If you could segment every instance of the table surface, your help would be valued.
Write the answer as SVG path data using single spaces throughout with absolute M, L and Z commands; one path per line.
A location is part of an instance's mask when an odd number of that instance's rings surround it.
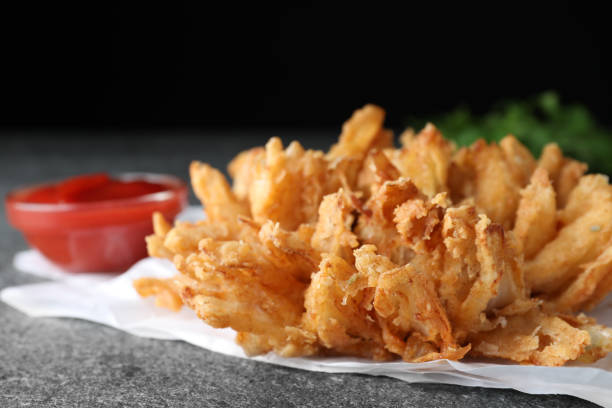
M 329 374 L 303 371 L 217 354 L 180 341 L 165 341 L 140 338 L 108 327 L 80 320 L 63 318 L 31 318 L 0 302 L 0 406 L 132 406 L 136 407 L 181 406 L 247 406 L 251 407 L 288 406 L 403 406 L 436 407 L 441 406 L 502 407 L 579 407 L 595 405 L 573 397 L 556 395 L 529 395 L 517 391 L 435 384 L 411 384 L 390 378 L 348 374 Z M 3 196 L 11 189 L 21 185 L 83 173 L 108 170 L 164 172 L 187 178 L 187 166 L 193 158 L 221 168 L 240 150 L 265 142 L 269 136 L 280 135 L 285 142 L 293 139 L 306 140 L 305 147 L 323 148 L 334 140 L 334 131 L 259 131 L 255 133 L 235 131 L 182 132 L 170 130 L 166 132 L 146 132 L 114 133 L 98 131 L 61 133 L 3 132 L 4 143 L 0 153 L 0 192 Z M 27 247 L 20 234 L 7 225 L 5 218 L 0 219 L 0 288 L 39 281 L 36 277 L 16 271 L 11 265 L 14 253 Z

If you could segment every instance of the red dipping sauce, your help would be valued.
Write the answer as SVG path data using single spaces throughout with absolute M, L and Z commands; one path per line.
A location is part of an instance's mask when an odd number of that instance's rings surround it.
M 138 260 L 147 256 L 145 237 L 153 232 L 151 216 L 157 210 L 171 221 L 187 204 L 187 188 L 181 180 L 172 176 L 140 173 L 127 173 L 112 177 L 103 173 L 75 177 L 57 183 L 40 185 L 16 190 L 8 194 L 5 201 L 7 217 L 10 223 L 22 232 L 30 245 L 36 248 L 49 259 L 65 269 L 76 272 L 123 272 Z

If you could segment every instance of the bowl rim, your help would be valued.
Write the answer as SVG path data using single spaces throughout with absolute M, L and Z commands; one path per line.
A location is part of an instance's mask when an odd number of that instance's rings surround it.
M 74 203 L 33 203 L 20 201 L 18 196 L 28 191 L 55 184 L 62 180 L 53 181 L 52 180 L 13 189 L 8 192 L 5 197 L 5 207 L 12 207 L 15 211 L 34 212 L 60 212 L 91 211 L 122 207 L 129 207 L 152 203 L 164 202 L 172 200 L 184 193 L 187 194 L 187 185 L 182 179 L 176 176 L 168 174 L 145 172 L 121 172 L 117 173 L 108 173 L 112 177 L 124 181 L 131 181 L 142 180 L 169 186 L 168 190 L 143 195 L 134 197 L 101 201 Z

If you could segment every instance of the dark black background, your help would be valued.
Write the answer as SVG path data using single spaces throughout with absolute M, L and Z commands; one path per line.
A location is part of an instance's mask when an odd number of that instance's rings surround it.
M 225 2 L 221 4 L 165 2 L 131 3 L 82 2 L 78 4 L 20 2 L 16 5 L 3 6 L 0 15 L 1 52 L 0 127 L 7 129 L 101 128 L 106 129 L 157 128 L 261 128 L 275 126 L 299 128 L 336 127 L 357 107 L 371 101 L 387 108 L 389 124 L 399 126 L 409 115 L 426 116 L 466 104 L 481 113 L 500 99 L 526 97 L 548 89 L 558 90 L 564 101 L 585 103 L 603 123 L 610 125 L 611 66 L 608 13 L 585 3 L 487 3 L 468 7 L 464 2 L 388 3 L 290 2 L 273 4 Z

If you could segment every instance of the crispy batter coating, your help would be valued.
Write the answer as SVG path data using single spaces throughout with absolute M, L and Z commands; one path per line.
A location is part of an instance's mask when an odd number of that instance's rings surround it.
M 422 131 L 408 142 L 408 146 L 395 151 L 397 153 L 391 155 L 393 163 L 399 170 L 402 177 L 410 178 L 420 191 L 431 198 L 438 193 L 448 191 L 447 183 L 449 166 L 452 153 L 454 150 L 454 145 L 443 138 L 441 133 L 433 124 L 428 123 Z
M 320 202 L 325 195 L 335 192 L 342 186 L 353 187 L 356 182 L 360 161 L 351 157 L 342 157 L 328 160 L 321 151 L 306 150 L 297 142 L 292 142 L 285 150 L 279 138 L 273 138 L 266 144 L 263 157 L 256 161 L 256 165 L 250 169 L 252 173 L 239 179 L 239 191 L 245 190 L 240 185 L 248 178 L 249 187 L 248 194 L 248 202 L 250 206 L 250 214 L 256 222 L 263 223 L 267 220 L 277 222 L 285 229 L 294 230 L 304 223 L 314 223 L 317 219 Z M 242 159 L 234 164 L 236 168 L 247 159 Z
M 593 261 L 580 266 L 581 271 L 576 279 L 567 286 L 560 294 L 553 298 L 546 304 L 549 309 L 555 311 L 569 313 L 575 313 L 581 310 L 590 310 L 602 300 L 612 289 L 612 243 L 609 243 L 607 248 Z
M 555 238 L 545 246 L 529 261 L 525 265 L 525 274 L 527 282 L 535 293 L 553 293 L 567 285 L 578 276 L 581 270 L 581 265 L 594 260 L 606 247 L 612 236 L 612 189 L 608 184 L 606 177 L 599 175 L 588 175 L 581 178 L 578 184 L 570 195 L 566 206 L 559 214 L 559 219 L 562 226 Z
M 376 246 L 366 245 L 355 251 L 356 266 L 360 273 L 355 280 L 360 280 L 370 288 L 375 289 L 373 303 L 378 323 L 380 324 L 385 345 L 388 350 L 401 356 L 403 360 L 413 362 L 427 361 L 444 358 L 459 359 L 469 351 L 469 347 L 460 347 L 456 344 L 446 312 L 438 298 L 433 280 L 426 271 L 418 270 L 410 263 L 399 268 L 384 256 L 375 254 Z
M 492 144 L 488 145 L 482 139 L 469 148 L 468 165 L 471 169 L 467 171 L 473 175 L 473 179 L 467 182 L 473 184 L 472 190 L 476 206 L 482 211 L 494 222 L 500 224 L 505 228 L 511 228 L 519 201 L 519 191 L 522 186 L 516 176 L 511 170 L 512 166 L 507 162 L 505 152 L 498 145 Z
M 516 220 L 513 231 L 519 246 L 519 251 L 523 253 L 525 259 L 530 259 L 543 248 L 542 247 L 552 240 L 557 232 L 556 200 L 555 196 L 555 192 L 552 186 L 547 173 L 543 168 L 538 168 L 533 174 L 529 185 L 521 191 L 521 197 L 516 216 Z
M 560 315 L 561 318 L 574 327 L 588 332 L 590 339 L 590 343 L 577 360 L 584 363 L 591 363 L 596 361 L 601 358 L 605 357 L 607 353 L 612 352 L 612 329 L 598 324 L 596 323 L 595 319 L 587 317 L 585 314 L 581 313 L 576 316 L 566 315 Z
M 348 355 L 381 360 L 401 359 L 412 362 L 480 356 L 507 359 L 523 364 L 560 365 L 573 360 L 592 362 L 612 351 L 612 330 L 577 312 L 592 309 L 612 290 L 612 188 L 604 175 L 585 175 L 586 165 L 565 157 L 555 143 L 546 146 L 538 160 L 512 135 L 497 144 L 480 141 L 458 150 L 430 123 L 416 135 L 410 128 L 400 135 L 401 148 L 394 149 L 392 132 L 383 128 L 384 110 L 368 104 L 344 123 L 339 140 L 328 153 L 305 149 L 295 141 L 285 148 L 279 138 L 239 154 L 228 166 L 232 187 L 220 172 L 203 163 L 193 162 L 190 167 L 193 189 L 205 208 L 207 219 L 194 223 L 178 222 L 173 226 L 158 213 L 153 216 L 154 234 L 146 238 L 149 255 L 171 259 L 179 273 L 171 279 L 140 278 L 133 283 L 140 296 L 155 296 L 157 305 L 178 311 L 183 305 L 193 309 L 202 320 L 213 327 L 232 327 L 237 333 L 236 340 L 249 356 L 271 352 L 287 357 Z
M 352 231 L 352 227 L 355 220 L 354 212 L 355 208 L 347 193 L 346 194 L 341 188 L 338 192 L 325 196 L 319 208 L 319 216 L 314 233 L 311 240 L 312 249 L 321 253 L 325 253 L 338 256 L 348 261 L 353 261 L 352 250 L 359 245 L 357 237 Z
M 383 148 L 392 146 L 392 134 L 388 131 L 382 128 L 385 116 L 385 111 L 377 106 L 369 104 L 360 109 L 355 111 L 350 119 L 343 124 L 342 131 L 338 143 L 332 146 L 327 156 L 331 159 L 342 157 L 353 157 L 364 158 L 370 149 L 375 148 Z
M 155 302 L 156 306 L 163 307 L 173 311 L 178 311 L 183 307 L 183 302 L 180 296 L 180 292 L 184 286 L 182 283 L 184 280 L 183 275 L 179 274 L 173 278 L 167 279 L 147 278 L 147 277 L 138 279 L 134 281 L 133 286 L 140 296 L 144 297 L 155 296 Z
M 587 165 L 583 163 L 564 157 L 561 150 L 558 145 L 554 143 L 550 143 L 545 146 L 538 162 L 538 166 L 546 170 L 555 189 L 557 200 L 558 208 L 565 207 L 569 195 L 578 183 L 579 179 L 583 176 L 587 169 Z
M 379 189 L 370 198 L 367 202 L 357 221 L 355 232 L 361 243 L 368 244 L 374 244 L 386 256 L 400 266 L 406 263 L 413 257 L 413 252 L 405 243 L 397 231 L 394 222 L 394 211 L 401 204 L 407 200 L 419 196 L 424 197 L 410 180 L 405 178 L 400 178 L 394 181 L 385 181 Z
M 150 255 L 155 257 L 172 259 L 175 254 L 164 246 L 164 238 L 173 227 L 168 223 L 160 212 L 155 212 L 152 218 L 154 234 L 146 237 L 147 250 Z
M 281 269 L 290 274 L 299 281 L 305 283 L 309 283 L 311 274 L 315 272 L 320 261 L 320 253 L 310 243 L 315 232 L 313 227 L 306 224 L 302 224 L 297 231 L 287 231 L 282 229 L 279 224 L 268 220 L 260 229 L 258 235 L 260 241 L 268 250 L 268 257 L 275 267 Z
M 559 208 L 564 208 L 569 198 L 572 191 L 577 185 L 581 177 L 583 176 L 587 169 L 587 165 L 577 161 L 565 158 L 563 166 L 560 170 L 559 175 L 555 183 Z
M 508 317 L 506 321 L 499 327 L 491 331 L 476 333 L 470 337 L 473 346 L 471 354 L 489 357 L 497 357 L 509 359 L 525 364 L 559 366 L 571 360 L 575 360 L 582 356 L 590 342 L 590 336 L 588 332 L 574 327 L 559 317 L 546 314 L 534 308 L 527 313 Z
M 500 285 L 506 272 L 504 237 L 503 228 L 498 224 L 493 224 L 486 216 L 482 215 L 475 226 L 475 236 L 476 256 L 479 266 L 478 274 L 471 285 L 468 293 L 455 316 L 457 329 L 470 331 L 473 327 L 477 327 L 486 320 L 485 312 L 489 305 L 500 291 Z M 503 300 L 501 305 L 494 306 L 503 306 Z
M 448 311 L 458 339 L 464 339 L 469 331 L 484 329 L 495 323 L 487 319 L 486 312 L 503 308 L 515 302 L 525 301 L 526 295 L 522 271 L 516 257 L 516 245 L 511 235 L 506 237 L 500 224 L 494 224 L 483 214 L 478 216 L 473 206 L 464 206 L 456 208 L 446 208 L 445 194 L 440 194 L 429 202 L 425 203 L 418 199 L 405 202 L 396 211 L 396 219 L 398 231 L 411 245 L 417 254 L 411 263 L 429 271 L 436 279 L 440 296 Z
M 444 211 L 449 205 L 446 193 L 440 193 L 431 200 L 426 200 L 422 198 L 416 198 L 407 200 L 395 208 L 393 221 L 399 234 L 406 240 L 411 249 L 418 253 L 423 253 L 435 249 L 436 246 L 440 244 L 439 240 L 440 236 L 438 232 L 442 225 L 442 220 L 444 215 Z
M 517 184 L 524 187 L 529 181 L 532 174 L 536 167 L 536 161 L 529 150 L 523 145 L 512 135 L 508 135 L 501 140 L 499 144 L 503 152 L 505 160 L 508 166 L 509 170 Z
M 537 166 L 545 170 L 548 174 L 553 185 L 555 187 L 561 169 L 564 163 L 564 158 L 561 150 L 559 146 L 555 143 L 550 143 L 545 145 L 541 153 Z
M 253 170 L 265 157 L 265 149 L 262 147 L 256 147 L 240 153 L 229 163 L 227 170 L 233 181 L 232 190 L 237 198 L 242 201 L 246 201 L 248 198 L 250 186 L 253 180 L 254 173 Z
M 383 151 L 375 149 L 371 151 L 366 158 L 363 166 L 359 174 L 358 174 L 357 185 L 358 190 L 364 193 L 365 197 L 368 198 L 377 192 L 385 181 L 393 181 L 400 177 L 400 172 Z
M 190 174 L 193 190 L 205 207 L 207 216 L 211 221 L 223 223 L 229 226 L 234 227 L 237 222 L 238 216 L 249 214 L 248 208 L 235 197 L 227 181 L 221 172 L 204 163 L 193 161 L 190 166 Z
M 269 219 L 280 224 L 283 228 L 290 229 L 296 228 L 303 221 L 311 221 L 315 219 L 311 206 L 302 206 L 303 198 L 316 199 L 322 197 L 322 191 L 311 191 L 315 196 L 303 197 L 302 184 L 302 169 L 306 161 L 324 161 L 322 154 L 309 153 L 305 158 L 306 151 L 296 142 L 292 143 L 285 151 L 279 138 L 273 138 L 265 145 L 265 159 L 254 168 L 249 193 L 250 211 L 254 220 L 261 223 Z M 315 180 L 322 172 L 318 174 L 311 174 L 314 184 L 309 184 L 310 189 L 320 188 L 320 183 Z
M 311 283 L 305 295 L 305 302 L 306 312 L 304 316 L 303 324 L 306 329 L 316 333 L 321 344 L 325 347 L 341 353 L 382 360 L 387 360 L 391 358 L 391 354 L 384 347 L 381 329 L 368 306 L 371 301 L 364 290 L 358 291 L 348 296 L 345 289 L 352 284 L 351 280 L 357 273 L 354 268 L 341 257 L 325 254 L 322 261 L 318 272 L 313 275 Z

